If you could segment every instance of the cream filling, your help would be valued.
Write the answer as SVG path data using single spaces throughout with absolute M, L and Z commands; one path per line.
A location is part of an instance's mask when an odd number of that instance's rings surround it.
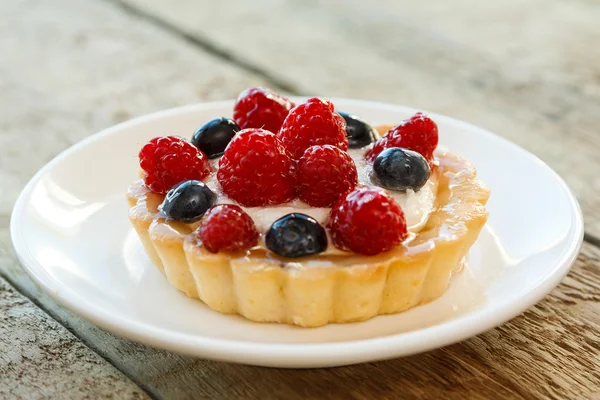
M 416 192 L 412 190 L 405 192 L 388 191 L 399 204 L 405 215 L 408 230 L 414 233 L 418 232 L 425 224 L 429 215 L 434 207 L 437 190 L 437 180 L 430 178 L 423 188 Z M 310 216 L 323 225 L 326 221 L 329 214 L 330 208 L 323 208 L 313 207 L 302 201 L 298 199 L 290 202 L 274 206 L 264 207 L 242 207 L 252 218 L 258 231 L 264 234 L 276 220 L 290 213 L 302 213 Z M 358 176 L 360 185 L 375 186 L 370 177 L 372 166 L 364 158 L 366 148 L 348 150 L 348 152 L 353 159 L 357 168 Z M 212 160 L 211 165 L 213 170 L 205 182 L 212 191 L 217 194 L 216 204 L 238 204 L 223 193 L 217 180 L 218 160 Z

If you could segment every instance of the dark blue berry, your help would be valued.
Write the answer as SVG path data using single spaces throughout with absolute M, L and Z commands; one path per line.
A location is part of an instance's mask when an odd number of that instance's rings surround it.
M 163 213 L 169 218 L 178 221 L 189 223 L 199 221 L 205 213 L 216 201 L 216 196 L 203 182 L 195 180 L 188 180 L 174 186 L 167 194 L 161 206 Z
M 293 213 L 284 216 L 274 222 L 266 234 L 265 241 L 267 248 L 278 255 L 285 257 L 293 258 L 311 255 L 320 253 L 326 250 L 327 246 L 327 238 L 325 230 L 317 221 L 308 215 L 297 213 Z
M 426 159 L 420 153 L 406 149 L 394 147 L 386 149 L 379 154 L 374 161 L 373 166 L 373 177 L 375 182 L 382 187 L 388 189 L 398 191 L 405 191 L 409 189 L 416 191 L 423 187 L 429 178 L 430 174 L 430 168 Z
M 347 125 L 346 130 L 349 146 L 349 148 L 361 148 L 375 141 L 380 137 L 376 130 L 360 117 L 344 112 L 338 112 L 345 120 Z
M 223 154 L 225 149 L 235 134 L 241 130 L 239 126 L 231 119 L 223 117 L 219 117 L 209 121 L 196 130 L 192 138 L 191 143 L 197 147 L 210 159 L 219 157 Z

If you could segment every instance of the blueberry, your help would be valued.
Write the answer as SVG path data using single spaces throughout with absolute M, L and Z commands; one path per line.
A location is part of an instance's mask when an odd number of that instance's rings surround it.
M 178 221 L 189 223 L 199 221 L 205 213 L 215 202 L 216 196 L 203 182 L 195 180 L 188 180 L 174 186 L 167 194 L 161 206 L 163 213 L 169 218 Z
M 237 132 L 241 130 L 239 126 L 231 119 L 223 117 L 219 117 L 209 121 L 196 130 L 192 138 L 191 142 L 203 152 L 206 154 L 209 159 L 216 158 L 222 155 L 226 147 Z
M 430 168 L 426 159 L 420 153 L 406 149 L 394 147 L 386 149 L 379 154 L 374 161 L 373 166 L 373 174 L 372 176 L 377 184 L 384 188 L 397 191 L 405 191 L 409 189 L 416 191 L 423 187 L 429 178 L 430 174 Z
M 357 116 L 343 112 L 338 112 L 345 120 L 347 125 L 346 130 L 349 144 L 349 148 L 361 148 L 375 141 L 379 138 L 378 132 L 364 120 Z
M 323 252 L 327 247 L 327 238 L 325 230 L 317 221 L 308 215 L 297 213 L 293 213 L 284 216 L 273 223 L 266 235 L 265 240 L 267 248 L 278 255 L 291 258 L 306 256 Z

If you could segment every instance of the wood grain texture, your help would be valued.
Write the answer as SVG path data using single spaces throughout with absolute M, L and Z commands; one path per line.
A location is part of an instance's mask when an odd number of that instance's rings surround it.
M 122 0 L 138 10 L 223 49 L 283 80 L 291 82 L 304 93 L 332 96 L 344 96 L 393 102 L 442 113 L 480 125 L 512 140 L 539 156 L 564 177 L 579 198 L 587 219 L 586 230 L 600 238 L 600 177 L 595 171 L 600 168 L 600 160 L 596 155 L 600 142 L 597 128 L 600 122 L 600 47 L 591 44 L 600 42 L 600 3 L 587 1 L 541 0 L 530 1 L 512 0 L 493 3 L 470 0 L 447 2 L 432 0 L 416 2 L 408 0 L 348 1 L 331 0 L 297 1 L 262 0 L 259 4 L 242 0 L 228 1 L 226 13 L 221 3 L 190 0 Z
M 105 398 L 142 399 L 148 398 L 144 392 L 107 362 L 83 344 L 63 327 L 18 292 L 0 277 L 0 399 L 33 399 L 52 398 L 59 399 Z

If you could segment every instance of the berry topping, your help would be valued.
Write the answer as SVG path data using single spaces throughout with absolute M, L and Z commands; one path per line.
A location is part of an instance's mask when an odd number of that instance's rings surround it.
M 335 246 L 343 250 L 347 250 L 366 255 L 374 255 L 391 249 L 401 243 L 408 235 L 404 213 L 394 199 L 384 189 L 369 187 L 358 187 L 336 203 L 330 213 L 327 226 L 331 234 L 332 240 Z
M 234 107 L 233 114 L 233 118 L 238 125 L 243 129 L 252 128 L 262 128 L 276 133 L 280 128 L 289 111 L 294 107 L 294 104 L 289 100 L 265 88 L 250 88 L 240 93 Z
M 163 213 L 169 218 L 178 221 L 189 223 L 200 220 L 205 213 L 214 203 L 216 199 L 216 195 L 202 182 L 195 180 L 189 180 L 181 183 L 169 190 L 161 206 Z
M 314 145 L 323 145 L 327 144 L 335 146 L 344 151 L 348 150 L 348 142 L 345 129 L 346 125 L 344 120 L 339 114 L 334 111 L 334 107 L 331 102 L 317 98 L 312 98 L 304 103 L 299 105 L 292 109 L 286 118 L 278 134 L 278 136 L 285 147 L 294 159 L 299 159 L 307 148 Z
M 384 150 L 376 157 L 373 166 L 373 179 L 378 185 L 390 190 L 403 191 L 410 189 L 417 191 L 423 187 L 429 178 L 430 174 L 430 168 L 427 161 L 421 154 L 410 150 L 392 147 Z
M 294 258 L 321 253 L 327 249 L 327 238 L 325 230 L 317 221 L 308 215 L 297 213 L 293 213 L 284 216 L 274 222 L 266 234 L 265 241 L 267 248 L 274 253 L 284 257 Z
M 295 167 L 294 162 L 290 157 L 277 137 L 272 133 L 262 129 L 247 129 L 239 132 L 232 140 L 226 149 L 223 156 L 219 161 L 219 167 L 217 178 L 221 185 L 223 192 L 230 198 L 245 206 L 250 207 L 280 204 L 292 200 L 295 196 Z
M 435 122 L 430 119 L 427 115 L 418 112 L 414 116 L 389 130 L 385 136 L 378 140 L 366 156 L 369 161 L 373 161 L 378 154 L 386 148 L 395 147 L 403 148 L 415 151 L 421 154 L 429 161 L 433 160 L 433 155 L 438 143 L 438 128 Z
M 197 129 L 192 138 L 191 143 L 197 147 L 206 154 L 209 159 L 216 158 L 222 155 L 225 149 L 235 134 L 241 130 L 240 128 L 232 119 L 221 117 L 210 120 Z
M 346 193 L 357 185 L 358 181 L 358 177 L 356 167 L 351 157 L 345 152 L 334 146 L 328 145 L 322 146 L 314 146 L 307 148 L 298 162 L 298 185 L 299 197 L 305 202 L 314 207 L 330 207 L 338 198 L 342 194 Z
M 361 148 L 375 141 L 380 137 L 377 131 L 364 120 L 357 116 L 343 112 L 337 112 L 343 117 L 346 122 L 346 132 L 349 144 L 349 148 Z
M 221 204 L 213 207 L 207 212 L 198 231 L 198 236 L 205 248 L 212 253 L 216 253 L 220 251 L 229 251 L 231 252 L 250 249 L 258 243 L 259 234 L 251 217 L 238 206 L 230 204 Z
M 154 192 L 160 193 L 164 194 L 175 185 L 185 180 L 201 180 L 208 176 L 210 172 L 210 166 L 207 157 L 196 147 L 182 138 L 172 136 L 156 137 L 144 145 L 139 154 L 140 165 L 145 174 L 144 180 L 147 187 Z

